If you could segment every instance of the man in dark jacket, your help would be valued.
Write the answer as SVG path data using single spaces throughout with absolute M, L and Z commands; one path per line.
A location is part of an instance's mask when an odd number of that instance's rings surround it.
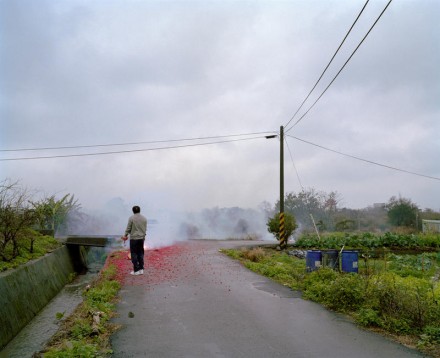
M 125 242 L 128 238 L 128 235 L 130 235 L 130 246 L 131 260 L 133 264 L 133 271 L 130 272 L 131 275 L 140 275 L 144 274 L 144 245 L 147 228 L 147 220 L 144 216 L 140 214 L 140 207 L 135 205 L 132 209 L 133 215 L 129 218 L 127 226 L 124 237 L 122 238 Z

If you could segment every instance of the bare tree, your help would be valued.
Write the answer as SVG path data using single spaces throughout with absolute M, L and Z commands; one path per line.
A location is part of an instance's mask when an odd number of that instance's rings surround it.
M 30 194 L 28 189 L 20 185 L 18 181 L 13 182 L 9 179 L 5 179 L 0 185 L 0 258 L 4 261 L 9 261 L 19 255 L 19 240 L 25 231 L 35 223 L 35 214 L 30 205 Z

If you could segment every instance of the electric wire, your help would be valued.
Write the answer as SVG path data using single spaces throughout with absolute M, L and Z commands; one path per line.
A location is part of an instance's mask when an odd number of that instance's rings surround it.
M 326 66 L 318 79 L 306 97 L 300 105 L 296 111 L 284 127 L 287 127 L 290 123 L 292 121 L 308 99 L 314 90 L 331 64 L 344 43 L 354 27 L 363 12 L 367 5 L 369 1 L 370 0 L 367 0 L 348 31 L 344 37 L 342 41 L 335 52 Z
M 286 136 L 310 145 L 344 156 L 361 161 L 378 166 L 397 171 L 417 176 L 426 178 L 440 181 L 440 178 L 423 174 L 418 173 L 411 171 L 383 164 L 366 159 L 362 158 L 352 155 L 348 154 L 332 149 L 323 146 L 303 139 L 290 135 Z
M 188 144 L 182 145 L 178 145 L 162 147 L 149 148 L 126 150 L 119 151 L 99 152 L 91 153 L 71 154 L 59 155 L 41 156 L 29 157 L 7 158 L 0 158 L 0 161 L 8 161 L 31 160 L 62 158 L 77 157 L 96 156 L 118 154 L 140 152 L 154 151 L 181 148 L 201 146 L 219 144 L 251 140 L 258 139 L 265 139 L 265 136 L 259 136 L 257 137 L 243 138 L 201 143 Z
M 300 186 L 302 190 L 303 191 L 304 191 L 304 187 L 303 186 L 300 178 L 299 173 L 295 165 L 292 153 L 289 146 L 287 139 L 285 139 L 285 142 L 291 159 L 296 175 Z
M 148 141 L 132 142 L 120 143 L 98 144 L 85 145 L 69 146 L 47 147 L 26 148 L 8 149 L 0 149 L 0 152 L 12 152 L 29 151 L 52 150 L 72 149 L 91 148 L 117 146 L 139 145 L 142 144 L 155 144 L 162 143 L 179 142 L 199 140 L 205 140 L 225 138 L 243 136 L 247 136 L 260 134 L 275 133 L 271 131 L 266 131 L 264 132 L 258 132 L 238 134 L 225 135 L 217 136 L 197 137 L 193 138 L 173 139 L 166 140 Z
M 285 142 L 289 152 L 291 160 L 297 176 L 302 192 L 305 193 L 305 190 L 302 184 L 301 180 L 299 176 L 299 173 L 296 167 L 294 162 L 292 153 L 289 146 L 287 139 L 285 139 Z M 317 228 L 315 220 L 311 211 L 310 208 L 308 201 L 306 201 L 305 208 L 308 212 L 317 235 L 319 240 L 321 239 L 320 237 L 318 228 Z
M 314 102 L 307 110 L 290 128 L 286 128 L 285 133 L 289 132 L 289 131 L 297 125 L 309 112 L 317 103 L 322 97 L 333 83 L 354 55 L 376 25 L 379 20 L 385 12 L 393 0 L 389 0 L 389 1 L 385 7 L 375 21 L 366 34 L 346 61 L 331 81 L 320 95 Z

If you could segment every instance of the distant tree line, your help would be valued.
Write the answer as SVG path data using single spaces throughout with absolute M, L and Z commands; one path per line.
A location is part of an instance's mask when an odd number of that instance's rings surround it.
M 430 209 L 421 210 L 417 205 L 407 198 L 392 196 L 387 203 L 373 205 L 362 209 L 351 209 L 339 206 L 343 198 L 336 190 L 328 193 L 311 188 L 297 193 L 293 192 L 286 193 L 284 200 L 284 208 L 286 213 L 291 214 L 294 218 L 299 232 L 310 232 L 315 231 L 315 227 L 320 232 L 348 232 L 355 231 L 372 232 L 403 231 L 408 233 L 421 231 L 423 219 L 440 220 L 440 213 Z M 261 205 L 267 213 L 267 217 L 274 217 L 279 211 L 280 204 L 279 199 L 271 210 L 267 202 Z

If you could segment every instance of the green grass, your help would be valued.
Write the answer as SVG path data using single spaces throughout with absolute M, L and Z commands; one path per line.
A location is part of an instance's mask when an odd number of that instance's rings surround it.
M 52 358 L 77 357 L 108 357 L 112 354 L 109 341 L 110 335 L 115 331 L 116 326 L 109 323 L 110 318 L 114 315 L 115 309 L 115 302 L 116 296 L 120 288 L 119 282 L 114 279 L 116 272 L 115 266 L 110 266 L 102 271 L 98 279 L 93 283 L 92 287 L 84 292 L 84 301 L 78 307 L 73 314 L 64 321 L 61 328 L 53 337 L 42 353 L 41 351 L 39 357 Z
M 35 231 L 29 229 L 25 233 L 18 241 L 19 245 L 19 255 L 15 258 L 11 260 L 7 261 L 0 260 L 0 272 L 16 268 L 26 263 L 31 260 L 36 259 L 48 253 L 53 251 L 61 245 L 57 240 L 50 236 L 46 236 L 42 235 Z M 6 248 L 5 253 L 6 257 L 11 257 L 12 247 L 8 245 Z M 32 254 L 30 251 L 31 243 L 32 238 L 34 241 Z

